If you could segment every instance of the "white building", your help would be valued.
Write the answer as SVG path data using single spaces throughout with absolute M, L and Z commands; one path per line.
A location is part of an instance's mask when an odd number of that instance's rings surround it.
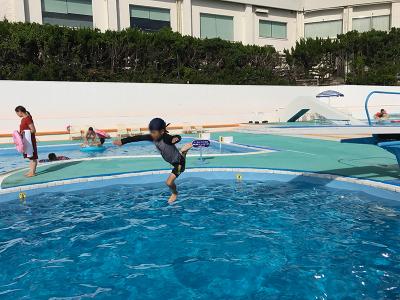
M 185 35 L 204 38 L 220 37 L 227 40 L 237 41 L 246 44 L 271 45 L 280 50 L 291 48 L 300 37 L 334 37 L 338 34 L 345 33 L 352 30 L 367 31 L 372 29 L 383 30 L 388 30 L 392 27 L 400 27 L 400 0 L 214 0 L 0 0 L 0 19 L 7 19 L 13 21 L 48 23 L 76 27 L 84 26 L 97 28 L 103 31 L 108 30 L 119 30 L 130 27 L 138 27 L 147 31 L 154 31 L 166 26 Z

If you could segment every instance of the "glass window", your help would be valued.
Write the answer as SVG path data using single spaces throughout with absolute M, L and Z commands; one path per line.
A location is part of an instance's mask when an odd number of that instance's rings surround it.
M 200 16 L 200 24 L 201 34 L 201 38 L 216 38 L 217 36 L 217 32 L 215 16 L 214 15 L 202 14 Z
M 92 2 L 91 0 L 42 0 L 42 7 L 43 23 L 72 27 L 93 27 L 93 23 Z
M 287 37 L 287 24 L 285 23 L 279 22 L 275 22 L 263 20 L 259 20 L 259 35 L 260 37 L 271 38 L 286 39 Z
M 67 4 L 66 0 L 42 0 L 42 11 L 45 12 L 64 13 L 65 15 L 68 11 L 67 8 Z
M 325 21 L 321 22 L 309 23 L 305 24 L 305 37 L 308 38 L 336 38 L 337 36 L 338 35 L 343 33 L 343 21 L 341 20 L 335 20 L 333 21 Z
M 219 38 L 232 41 L 234 40 L 234 28 L 233 17 L 227 16 L 216 15 L 208 14 L 200 14 L 200 32 L 201 38 Z
M 365 32 L 371 30 L 371 18 L 369 17 L 367 18 L 363 18 L 353 19 L 353 30 L 355 30 L 359 32 Z
M 386 15 L 388 16 L 374 16 L 362 18 L 354 18 L 353 21 L 353 30 L 355 30 L 359 32 L 365 32 L 369 31 L 373 29 L 379 31 L 389 31 L 390 29 L 390 16 Z
M 79 28 L 91 28 L 93 27 L 93 23 L 92 18 L 85 18 L 85 16 L 81 16 L 77 15 L 74 16 L 62 14 L 56 14 L 50 13 L 52 14 L 45 13 L 43 16 L 43 23 L 46 24 L 56 25 L 68 27 Z
M 165 27 L 170 27 L 170 10 L 166 9 L 157 8 L 131 5 L 130 8 L 130 24 L 132 28 L 138 28 L 145 31 L 157 31 Z
M 390 29 L 390 16 L 375 16 L 377 17 L 372 17 L 372 28 L 379 31 L 389 31 Z
M 90 16 L 93 14 L 92 11 L 92 1 L 84 0 L 67 0 L 67 5 L 68 13 L 70 14 L 85 15 Z M 58 1 L 60 0 L 56 0 Z

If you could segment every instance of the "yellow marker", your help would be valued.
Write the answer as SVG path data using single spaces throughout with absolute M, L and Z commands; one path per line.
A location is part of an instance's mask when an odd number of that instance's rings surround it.
M 24 192 L 20 192 L 19 194 L 19 198 L 20 200 L 24 200 L 26 198 L 26 194 Z
M 241 181 L 243 178 L 241 174 L 236 174 L 236 180 Z

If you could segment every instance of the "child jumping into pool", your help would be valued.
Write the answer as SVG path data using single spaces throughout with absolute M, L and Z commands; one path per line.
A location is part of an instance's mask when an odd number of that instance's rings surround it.
M 177 198 L 178 193 L 175 181 L 179 176 L 179 175 L 185 171 L 186 157 L 187 153 L 192 147 L 192 143 L 187 144 L 182 147 L 180 152 L 175 145 L 181 141 L 181 137 L 178 135 L 172 135 L 168 134 L 167 127 L 168 126 L 165 121 L 159 118 L 154 118 L 149 124 L 149 128 L 150 134 L 129 137 L 119 140 L 113 141 L 114 145 L 121 146 L 128 143 L 143 141 L 149 141 L 154 143 L 164 160 L 172 165 L 173 169 L 166 182 L 172 193 L 168 201 L 171 205 Z

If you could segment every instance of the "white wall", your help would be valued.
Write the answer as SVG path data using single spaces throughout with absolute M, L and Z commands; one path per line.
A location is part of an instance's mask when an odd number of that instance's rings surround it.
M 399 28 L 400 26 L 400 2 L 394 2 L 396 3 L 392 3 L 391 13 L 392 11 L 391 20 L 391 27 L 394 27 Z
M 243 122 L 247 122 L 253 118 L 255 114 L 260 112 L 264 114 L 263 118 L 270 120 L 277 119 L 277 113 L 297 96 L 308 95 L 316 95 L 317 88 L 299 87 L 235 86 L 183 85 L 163 84 L 107 83 L 76 83 L 64 82 L 0 81 L 2 108 L 0 112 L 0 133 L 9 133 L 17 127 L 19 123 L 13 109 L 18 105 L 23 105 L 31 112 L 36 122 L 39 131 L 65 130 L 66 126 L 71 125 L 81 126 L 92 125 L 101 128 L 115 128 L 119 124 L 126 124 L 130 126 L 145 126 L 151 118 L 159 116 L 176 125 L 191 124 L 223 124 Z
M 353 28 L 353 22 L 355 19 L 362 18 L 377 16 L 391 16 L 391 28 L 394 23 L 396 22 L 393 22 L 394 14 L 392 17 L 391 15 L 392 9 L 392 5 L 389 3 L 385 3 L 381 4 L 371 5 L 366 6 L 362 6 L 351 8 L 351 12 L 350 12 L 348 17 L 349 26 L 346 31 L 351 31 Z
M 254 24 L 255 40 L 255 44 L 262 46 L 269 45 L 274 46 L 278 51 L 282 51 L 285 49 L 289 49 L 294 46 L 297 39 L 297 13 L 293 11 L 274 9 L 268 9 L 269 13 L 267 15 L 263 14 L 254 14 L 255 21 Z M 282 22 L 287 24 L 287 38 L 285 39 L 264 38 L 259 35 L 259 20 L 264 20 Z
M 304 19 L 305 23 L 312 23 L 326 21 L 342 20 L 343 18 L 343 9 L 329 9 L 331 10 L 315 11 L 305 13 L 305 15 Z
M 200 22 L 200 14 L 203 13 L 219 15 L 233 17 L 234 29 L 234 41 L 241 41 L 245 39 L 244 17 L 245 11 L 245 5 L 241 4 L 225 2 L 221 1 L 199 0 L 192 0 L 192 20 L 193 36 L 200 37 L 201 33 Z
M 391 13 L 391 4 L 389 3 L 385 3 L 381 4 L 371 5 L 355 7 L 353 9 L 353 17 L 358 18 L 362 17 L 381 16 L 390 15 Z
M 324 1 L 318 0 L 301 0 L 304 2 L 303 7 L 306 10 L 313 10 L 328 9 L 338 7 L 357 6 L 378 3 L 387 3 L 396 2 L 396 0 L 341 0 L 322 0 Z
M 297 13 L 293 11 L 278 9 L 268 8 L 268 14 L 255 13 L 256 6 L 239 4 L 235 3 L 204 0 L 192 0 L 192 20 L 193 36 L 200 37 L 201 30 L 200 25 L 200 14 L 205 13 L 229 16 L 234 17 L 234 40 L 248 44 L 254 44 L 262 46 L 270 45 L 275 47 L 278 51 L 282 51 L 285 49 L 289 49 L 294 45 L 297 38 Z M 259 36 L 259 20 L 266 20 L 287 23 L 287 39 L 264 38 Z
M 329 1 L 325 1 L 323 5 L 319 5 L 311 0 L 306 0 L 306 4 L 312 6 L 308 7 L 309 11 L 305 11 L 304 16 L 304 24 L 317 22 L 339 20 L 343 20 L 343 33 L 353 30 L 353 19 L 358 18 L 376 16 L 384 16 L 391 15 L 392 23 L 391 25 L 397 27 L 400 20 L 396 21 L 396 15 L 400 14 L 397 10 L 397 3 L 384 2 L 376 5 L 376 3 L 368 5 L 366 1 L 358 1 L 354 0 L 346 5 L 355 5 L 355 6 L 341 7 L 335 2 Z M 364 5 L 357 6 L 359 3 L 363 2 Z M 301 38 L 301 35 L 297 36 Z
M 16 11 L 16 7 L 14 2 L 9 0 L 0 0 L 0 20 L 6 19 L 11 20 L 16 20 L 17 16 Z
M 31 112 L 35 120 L 39 131 L 46 131 L 65 130 L 68 125 L 83 127 L 90 125 L 100 128 L 116 128 L 118 124 L 124 124 L 128 127 L 146 126 L 150 119 L 157 116 L 165 118 L 169 122 L 175 125 L 195 124 L 223 124 L 248 122 L 256 115 L 271 122 L 280 120 L 284 108 L 298 97 L 303 96 L 315 97 L 319 92 L 328 89 L 333 89 L 344 93 L 345 98 L 334 98 L 330 100 L 331 105 L 345 112 L 350 112 L 354 117 L 365 119 L 364 106 L 364 100 L 370 91 L 375 90 L 400 91 L 400 87 L 345 86 L 323 87 L 261 86 L 231 86 L 119 83 L 95 83 L 0 81 L 1 100 L 0 121 L 0 133 L 10 133 L 18 127 L 19 121 L 13 110 L 18 105 L 23 105 Z M 371 114 L 383 107 L 390 112 L 400 113 L 400 96 L 391 96 L 377 95 L 370 101 Z
M 103 31 L 106 31 L 110 26 L 112 29 L 112 24 L 109 24 L 108 13 L 109 13 L 108 6 L 108 2 L 104 1 L 92 1 L 93 21 L 93 26 Z
M 32 22 L 42 24 L 42 10 L 41 1 L 35 0 L 25 0 L 25 8 L 26 22 Z

